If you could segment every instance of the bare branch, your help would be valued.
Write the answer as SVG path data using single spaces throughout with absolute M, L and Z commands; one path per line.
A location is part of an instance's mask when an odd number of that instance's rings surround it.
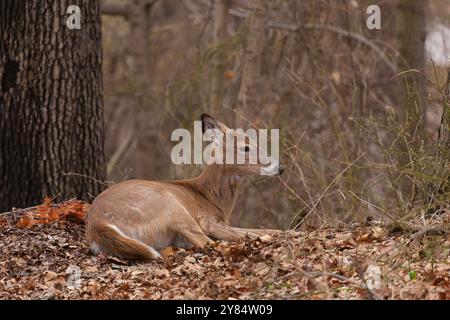
M 272 28 L 285 30 L 293 32 L 299 31 L 300 29 L 309 30 L 322 30 L 331 32 L 345 37 L 349 37 L 354 39 L 364 44 L 369 47 L 375 52 L 379 55 L 386 64 L 393 72 L 397 72 L 397 68 L 396 64 L 390 61 L 387 57 L 384 51 L 367 38 L 360 34 L 342 29 L 338 27 L 327 25 L 314 24 L 298 25 L 291 24 L 270 20 L 268 23 L 268 27 Z M 242 9 L 230 9 L 230 14 L 237 17 L 246 18 L 250 15 L 250 12 Z
M 127 3 L 123 2 L 116 2 L 109 0 L 100 0 L 101 13 L 103 14 L 116 16 L 120 16 L 127 17 L 129 12 Z
M 342 36 L 351 38 L 356 40 L 371 48 L 383 61 L 393 72 L 397 73 L 397 68 L 396 64 L 390 61 L 383 50 L 381 49 L 370 40 L 362 35 L 354 32 L 348 31 L 344 29 L 330 25 L 311 24 L 299 25 L 284 23 L 279 21 L 269 20 L 266 27 L 270 28 L 279 29 L 294 32 L 301 30 L 322 30 L 334 33 Z M 250 16 L 251 12 L 247 10 L 240 8 L 232 8 L 228 11 L 230 15 L 240 18 L 247 18 Z

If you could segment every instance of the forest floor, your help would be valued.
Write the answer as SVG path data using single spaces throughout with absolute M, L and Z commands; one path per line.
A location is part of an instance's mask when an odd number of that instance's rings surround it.
M 130 262 L 107 256 L 94 256 L 90 254 L 84 236 L 84 226 L 74 213 L 85 210 L 84 204 L 76 202 L 54 206 L 48 203 L 39 208 L 0 215 L 0 299 L 450 299 L 450 236 L 442 227 L 450 225 L 450 212 L 446 212 L 427 222 L 427 226 L 407 233 L 397 231 L 379 222 L 371 222 L 364 225 L 355 224 L 338 227 L 324 227 L 315 230 L 290 232 L 277 236 L 265 236 L 257 240 L 234 243 L 218 242 L 202 250 L 189 250 L 170 248 L 164 250 L 165 261 Z M 37 220 L 29 215 L 43 212 L 51 207 L 57 208 L 62 216 L 47 216 L 44 223 L 30 223 Z

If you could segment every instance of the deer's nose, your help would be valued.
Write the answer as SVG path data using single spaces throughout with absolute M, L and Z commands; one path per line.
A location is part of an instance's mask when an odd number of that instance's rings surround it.
M 280 164 L 278 167 L 278 175 L 281 175 L 284 171 L 284 166 Z

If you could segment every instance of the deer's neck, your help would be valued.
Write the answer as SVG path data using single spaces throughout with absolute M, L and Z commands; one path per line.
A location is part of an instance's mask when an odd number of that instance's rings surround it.
M 227 173 L 224 165 L 215 165 L 215 164 L 206 167 L 202 173 L 198 177 L 193 179 L 193 184 L 202 195 L 210 201 L 214 203 L 214 205 L 222 211 L 224 215 L 225 221 L 229 223 L 230 216 L 234 207 L 237 196 L 237 193 L 240 182 L 240 177 L 234 176 Z

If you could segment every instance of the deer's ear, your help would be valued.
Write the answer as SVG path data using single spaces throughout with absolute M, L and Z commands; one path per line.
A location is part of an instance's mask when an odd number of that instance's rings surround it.
M 216 120 L 211 116 L 207 114 L 203 114 L 201 115 L 202 127 L 202 132 L 204 133 L 206 130 L 211 129 L 216 129 L 218 128 L 218 124 Z

